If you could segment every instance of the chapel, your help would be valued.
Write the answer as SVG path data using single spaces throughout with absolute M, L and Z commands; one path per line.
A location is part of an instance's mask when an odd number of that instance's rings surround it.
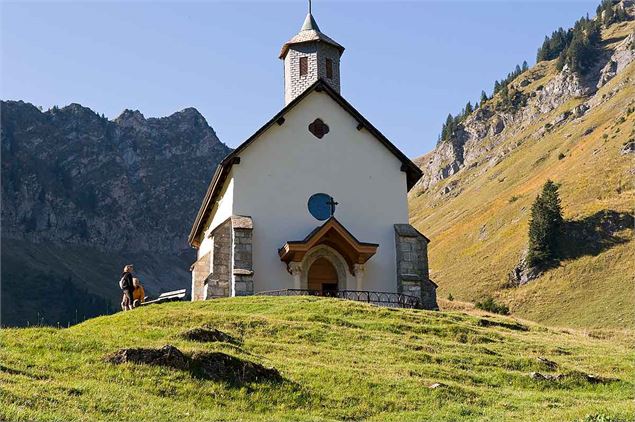
M 197 252 L 197 261 L 191 266 L 192 278 L 191 296 L 194 301 L 223 297 L 262 294 L 312 294 L 357 299 L 392 306 L 395 298 L 428 309 L 437 309 L 435 282 L 429 279 L 427 248 L 429 240 L 408 223 L 407 193 L 422 176 L 422 171 L 342 96 L 340 65 L 344 47 L 321 31 L 310 9 L 300 31 L 283 45 L 279 55 L 284 67 L 284 108 L 220 162 L 216 169 L 190 232 L 189 243 Z

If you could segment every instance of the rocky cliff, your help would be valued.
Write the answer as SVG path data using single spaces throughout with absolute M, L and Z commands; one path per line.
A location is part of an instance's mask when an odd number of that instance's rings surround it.
M 540 63 L 534 68 L 524 73 L 510 85 L 510 90 L 517 93 L 525 102 L 524 106 L 510 110 L 503 107 L 498 107 L 499 99 L 495 97 L 491 102 L 486 103 L 466 118 L 449 140 L 442 142 L 431 152 L 415 160 L 425 173 L 419 184 L 419 189 L 426 190 L 439 182 L 463 169 L 476 167 L 487 168 L 495 165 L 519 145 L 513 145 L 498 149 L 501 143 L 525 130 L 542 116 L 547 115 L 572 100 L 582 98 L 586 100 L 573 108 L 556 116 L 531 137 L 538 138 L 544 136 L 545 132 L 565 123 L 580 118 L 591 109 L 609 100 L 612 94 L 624 86 L 615 86 L 612 92 L 597 95 L 597 91 L 635 60 L 635 51 L 633 47 L 635 33 L 617 39 L 605 38 L 604 48 L 593 69 L 582 78 L 566 67 L 554 77 L 547 62 Z
M 196 109 L 189 108 L 163 118 L 146 118 L 138 111 L 126 110 L 112 122 L 78 103 L 42 112 L 33 105 L 19 101 L 1 102 L 3 282 L 3 305 L 10 306 L 9 296 L 15 293 L 6 290 L 4 285 L 13 285 L 13 277 L 32 277 L 34 271 L 71 279 L 79 287 L 109 298 L 118 295 L 116 284 L 121 265 L 136 258 L 136 267 L 151 291 L 188 287 L 188 268 L 194 256 L 186 241 L 189 229 L 216 164 L 231 150 L 219 141 L 214 131 Z M 106 274 L 96 274 L 92 269 L 100 267 L 107 260 L 113 269 L 105 269 Z M 92 251 L 79 260 L 76 253 Z

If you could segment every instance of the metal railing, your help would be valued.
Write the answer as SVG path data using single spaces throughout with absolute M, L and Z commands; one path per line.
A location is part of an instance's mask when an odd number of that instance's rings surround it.
M 280 290 L 264 291 L 256 293 L 256 295 L 271 296 L 315 296 L 328 297 L 365 302 L 380 306 L 418 309 L 422 309 L 421 301 L 418 297 L 399 293 L 372 291 L 344 290 L 321 290 L 299 289 L 284 289 Z

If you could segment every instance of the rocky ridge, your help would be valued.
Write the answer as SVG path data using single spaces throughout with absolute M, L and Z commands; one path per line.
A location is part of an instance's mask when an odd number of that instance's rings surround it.
M 126 110 L 112 122 L 77 104 L 42 112 L 31 104 L 9 101 L 2 103 L 2 232 L 3 236 L 35 242 L 50 241 L 95 246 L 108 250 L 154 251 L 180 254 L 188 250 L 186 235 L 198 204 L 216 164 L 230 150 L 223 145 L 198 111 L 190 108 L 164 118 L 146 118 L 138 111 Z
M 519 145 L 515 145 L 498 148 L 505 140 L 525 130 L 529 126 L 573 99 L 585 98 L 584 102 L 558 116 L 553 121 L 548 121 L 533 136 L 538 139 L 547 131 L 570 120 L 580 118 L 591 109 L 607 101 L 611 95 L 596 96 L 597 91 L 635 60 L 635 34 L 630 34 L 624 38 L 616 40 L 607 40 L 604 45 L 604 50 L 595 67 L 585 77 L 580 77 L 566 67 L 554 77 L 549 77 L 554 63 L 541 62 L 534 68 L 522 74 L 510 85 L 510 89 L 521 93 L 526 99 L 527 104 L 513 111 L 505 111 L 495 108 L 496 97 L 472 113 L 448 141 L 439 143 L 435 149 L 415 160 L 425 173 L 415 189 L 420 192 L 426 191 L 441 181 L 466 168 L 481 167 L 483 171 L 497 164 Z M 635 8 L 628 2 L 623 3 L 631 16 L 635 16 Z M 445 186 L 444 194 L 448 194 L 453 188 Z M 615 87 L 613 93 L 622 88 Z
M 61 280 L 70 279 L 75 286 L 113 301 L 119 294 L 116 284 L 121 265 L 133 261 L 148 291 L 152 293 L 189 286 L 188 268 L 196 255 L 187 243 L 187 234 L 216 165 L 231 150 L 220 142 L 214 131 L 196 109 L 188 108 L 163 118 L 147 118 L 137 110 L 126 110 L 112 121 L 77 103 L 43 112 L 31 104 L 20 101 L 1 101 L 2 197 L 2 262 L 3 298 L 13 294 L 7 289 L 32 282 L 41 285 L 43 279 L 51 281 L 49 289 Z M 16 317 L 22 312 L 3 299 L 3 317 L 14 311 Z M 32 304 L 35 312 L 42 304 Z

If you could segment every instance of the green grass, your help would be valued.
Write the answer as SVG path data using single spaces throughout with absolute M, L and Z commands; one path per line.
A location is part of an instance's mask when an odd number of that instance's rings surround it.
M 600 415 L 617 421 L 634 419 L 632 332 L 584 332 L 549 328 L 503 316 L 488 316 L 485 324 L 482 316 L 460 312 L 442 312 L 388 309 L 336 299 L 251 297 L 154 306 L 94 319 L 67 329 L 43 328 L 3 329 L 0 333 L 0 420 L 286 420 L 542 420 L 572 421 Z M 285 381 L 281 383 L 253 383 L 237 387 L 194 378 L 187 372 L 145 365 L 113 365 L 102 361 L 105 355 L 125 347 L 159 347 L 171 343 L 186 353 L 196 351 L 220 351 L 279 369 Z M 209 324 L 243 340 L 239 346 L 223 343 L 197 343 L 180 339 L 179 334 L 188 329 Z M 612 383 L 592 385 L 574 378 L 560 381 L 534 381 L 527 375 L 532 371 L 566 373 L 578 371 L 616 379 Z M 556 362 L 559 368 L 551 372 L 536 358 L 540 356 Z M 444 384 L 440 389 L 427 388 L 437 382 Z

